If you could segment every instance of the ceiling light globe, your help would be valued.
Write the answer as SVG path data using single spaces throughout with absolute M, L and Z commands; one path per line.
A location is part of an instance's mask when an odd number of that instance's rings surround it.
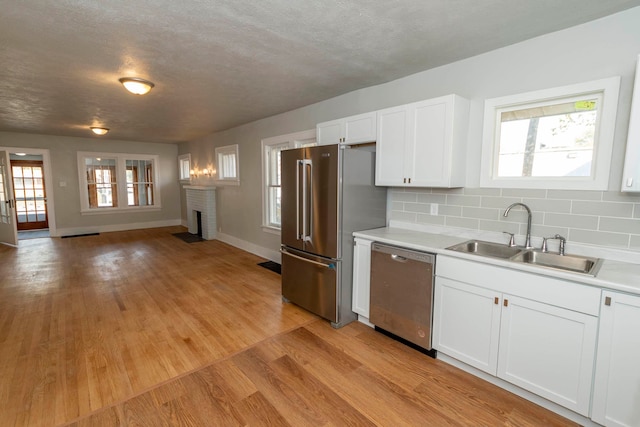
M 94 134 L 99 135 L 104 135 L 108 133 L 109 131 L 109 129 L 108 128 L 96 127 L 90 127 L 91 130 Z
M 118 79 L 122 85 L 130 92 L 137 95 L 143 95 L 149 92 L 155 85 L 151 82 L 140 78 L 130 77 L 126 77 Z

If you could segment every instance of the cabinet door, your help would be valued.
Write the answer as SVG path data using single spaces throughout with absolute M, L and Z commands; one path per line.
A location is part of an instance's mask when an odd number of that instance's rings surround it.
M 410 133 L 412 139 L 408 145 L 405 161 L 410 165 L 409 174 L 412 178 L 412 184 L 418 186 L 441 186 L 447 183 L 447 175 L 449 171 L 449 161 L 448 157 L 450 140 L 449 129 L 447 117 L 449 106 L 445 99 L 434 102 L 429 101 L 415 104 L 411 111 L 413 126 Z
M 317 124 L 316 130 L 317 138 L 318 145 L 325 145 L 338 144 L 342 138 L 343 130 L 343 119 L 333 120 L 334 121 L 325 122 Z
M 640 426 L 640 297 L 607 291 L 604 291 L 602 296 L 595 380 L 594 385 L 592 419 L 601 424 L 608 426 Z
M 500 299 L 499 294 L 493 291 L 440 277 L 436 277 L 434 316 L 433 347 L 439 351 L 483 371 L 496 375 L 498 348 L 498 340 L 500 328 Z
M 344 124 L 343 143 L 348 144 L 353 144 L 371 142 L 376 141 L 376 112 L 373 112 L 349 117 L 344 120 Z
M 352 311 L 369 319 L 370 293 L 370 279 L 371 241 L 358 238 L 355 238 L 354 254 L 353 261 L 353 286 Z
M 597 317 L 505 294 L 503 303 L 498 361 L 498 377 L 503 379 L 588 417 L 595 354 L 595 348 L 597 329 Z
M 623 174 L 622 191 L 636 192 L 640 191 L 640 102 L 640 54 L 637 62 L 631 110 L 631 114 L 628 131 L 627 142 Z
M 407 138 L 407 127 L 408 117 L 407 106 L 401 106 L 378 111 L 377 118 L 376 163 L 376 176 L 375 185 L 398 186 L 406 185 L 407 175 L 404 164 L 405 150 L 405 145 Z

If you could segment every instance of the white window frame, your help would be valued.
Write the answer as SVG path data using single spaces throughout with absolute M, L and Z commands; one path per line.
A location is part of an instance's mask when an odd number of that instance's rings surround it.
M 77 162 L 79 182 L 79 189 L 81 209 L 81 214 L 101 214 L 118 213 L 136 211 L 151 211 L 160 210 L 161 206 L 159 174 L 159 155 L 154 155 L 123 153 L 91 152 L 77 152 Z M 107 158 L 116 160 L 116 185 L 118 206 L 114 207 L 100 207 L 94 208 L 90 207 L 87 177 L 85 162 L 86 158 Z M 153 169 L 153 198 L 154 204 L 145 206 L 128 206 L 127 199 L 126 160 L 136 160 L 151 161 Z
M 304 131 L 262 139 L 261 141 L 262 159 L 262 207 L 263 205 L 262 226 L 263 230 L 270 233 L 280 234 L 280 226 L 272 222 L 270 216 L 271 207 L 273 203 L 270 196 L 270 188 L 274 186 L 270 184 L 270 155 L 274 147 L 285 147 L 289 149 L 317 145 L 316 136 L 316 129 Z
M 191 156 L 189 152 L 188 154 L 178 155 L 178 173 L 179 181 L 185 183 L 190 182 L 191 178 Z
M 238 144 L 234 144 L 215 148 L 216 170 L 216 183 L 219 185 L 240 185 L 239 162 L 239 148 Z M 234 170 L 228 170 L 223 158 L 225 156 L 233 156 Z
M 568 190 L 607 190 L 612 153 L 620 83 L 620 76 L 571 85 L 485 100 L 480 186 L 494 188 L 561 189 Z M 539 103 L 560 102 L 564 99 L 578 96 L 600 96 L 602 100 L 599 108 L 594 145 L 592 175 L 583 177 L 497 177 L 497 159 L 499 151 L 500 115 L 503 111 L 524 109 Z

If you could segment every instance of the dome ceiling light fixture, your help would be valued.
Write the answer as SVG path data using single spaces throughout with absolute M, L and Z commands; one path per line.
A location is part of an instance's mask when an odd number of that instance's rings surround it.
M 108 128 L 98 127 L 90 127 L 91 131 L 95 134 L 97 135 L 101 135 L 101 136 L 106 134 L 110 131 L 109 130 Z
M 119 79 L 119 80 L 122 85 L 130 92 L 137 95 L 145 95 L 156 85 L 152 82 L 141 78 L 133 77 L 123 77 Z

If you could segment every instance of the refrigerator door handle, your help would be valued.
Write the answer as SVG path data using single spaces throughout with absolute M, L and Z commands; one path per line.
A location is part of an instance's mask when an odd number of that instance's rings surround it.
M 297 164 L 296 169 L 296 240 L 301 240 L 302 236 L 300 232 L 300 171 L 303 161 L 301 160 L 297 160 L 296 163 Z
M 309 190 L 312 185 L 311 176 L 312 176 L 311 172 L 312 164 L 310 159 L 304 159 L 299 161 L 303 168 L 302 179 L 302 184 L 303 188 L 302 193 L 302 232 L 301 239 L 305 242 L 311 241 L 311 214 L 312 210 L 310 204 L 312 200 L 309 194 Z
M 313 218 L 313 196 L 306 190 L 312 191 L 313 187 L 313 165 L 311 159 L 305 160 L 305 165 L 308 166 L 308 174 L 307 172 L 308 186 L 304 188 L 307 194 L 307 198 L 308 208 L 306 212 L 306 222 L 307 228 L 305 231 L 304 242 L 312 242 Z
M 335 269 L 336 268 L 334 263 L 328 263 L 328 264 L 316 261 L 303 257 L 294 254 L 290 252 L 283 248 L 281 248 L 280 252 L 285 255 L 287 255 L 300 260 L 331 269 Z

